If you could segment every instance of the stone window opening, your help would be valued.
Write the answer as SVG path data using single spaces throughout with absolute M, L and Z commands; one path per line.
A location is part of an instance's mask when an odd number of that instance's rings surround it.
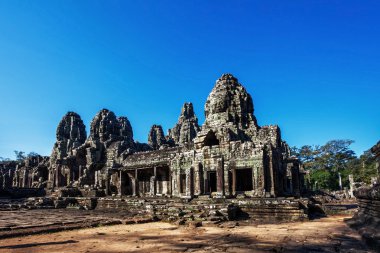
M 214 132 L 213 131 L 209 131 L 206 136 L 204 142 L 204 146 L 210 146 L 210 147 L 212 146 L 219 145 L 219 141 L 216 136 Z

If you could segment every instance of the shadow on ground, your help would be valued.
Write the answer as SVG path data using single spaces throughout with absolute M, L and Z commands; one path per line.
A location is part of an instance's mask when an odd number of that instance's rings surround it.
M 78 241 L 72 240 L 65 240 L 67 241 L 50 242 L 38 243 L 34 243 L 20 244 L 14 245 L 0 246 L 0 249 L 20 249 L 34 247 L 42 246 L 55 245 L 70 244 L 74 243 L 78 243 Z

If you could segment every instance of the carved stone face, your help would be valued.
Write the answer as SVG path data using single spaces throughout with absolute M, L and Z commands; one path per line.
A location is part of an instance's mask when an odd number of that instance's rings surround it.
M 57 135 L 57 141 L 61 141 L 68 140 L 78 141 L 82 143 L 86 140 L 86 133 L 84 124 L 82 120 L 79 115 L 73 112 L 68 112 L 62 119 L 57 128 L 56 137 Z
M 242 85 L 238 83 L 238 80 L 228 73 L 219 78 L 217 81 L 215 86 L 208 97 L 205 106 L 206 123 L 210 125 L 222 125 L 228 122 L 232 122 L 233 124 L 242 128 L 246 128 L 250 125 L 256 124 L 253 114 L 253 104 L 251 96 L 250 96 Z M 213 123 L 214 121 L 218 122 Z
M 133 146 L 133 131 L 131 125 L 129 121 L 126 117 L 121 117 L 117 118 L 113 112 L 106 109 L 102 109 L 93 119 L 91 123 L 90 132 L 90 138 L 93 140 L 100 140 L 101 142 L 105 142 L 111 140 L 116 137 L 119 139 L 122 139 L 127 142 L 127 146 Z

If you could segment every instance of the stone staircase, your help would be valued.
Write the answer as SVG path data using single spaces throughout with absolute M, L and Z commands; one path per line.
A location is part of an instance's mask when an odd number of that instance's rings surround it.
M 98 198 L 96 209 L 109 210 L 122 210 L 139 213 L 145 213 L 156 217 L 161 220 L 172 221 L 208 221 L 216 223 L 229 220 L 247 220 L 261 222 L 296 221 L 308 219 L 307 207 L 300 200 L 292 198 L 266 198 L 228 199 L 218 199 L 201 197 L 190 200 L 175 198 Z
M 174 198 L 119 198 L 112 197 L 108 198 L 98 198 L 96 208 L 98 210 L 122 210 L 139 214 L 147 214 L 161 220 L 170 221 L 207 221 L 218 222 L 228 220 L 232 220 L 236 218 L 237 211 L 237 207 L 224 201 L 217 203 L 215 201 L 201 200 L 197 200 L 197 199 L 190 201 L 186 199 Z
M 165 205 L 161 204 L 152 206 L 152 212 L 159 218 L 163 220 L 174 221 L 208 221 L 216 223 L 221 221 L 234 220 L 236 217 L 238 207 L 225 202 L 223 203 L 204 203 L 204 201 L 194 201 L 194 200 L 187 203 L 170 203 Z
M 308 219 L 308 211 L 306 206 L 300 200 L 292 198 L 251 198 L 247 199 L 232 199 L 228 201 L 239 207 L 238 219 L 246 219 L 251 221 L 266 222 L 293 221 L 297 221 L 304 220 Z
M 31 198 L 15 203 L 0 202 L 0 209 L 9 210 L 22 208 L 31 209 L 57 208 L 95 210 L 101 211 L 104 213 L 123 213 L 129 216 L 147 216 L 161 220 L 182 223 L 190 221 L 195 221 L 215 223 L 231 220 L 243 220 L 257 222 L 263 222 L 294 221 L 303 220 L 308 218 L 308 213 L 307 200 L 303 201 L 299 199 L 289 198 L 248 198 L 232 199 L 201 197 L 192 199 L 170 198 L 156 198 L 116 197 L 58 197 L 57 193 L 52 192 L 49 198 Z

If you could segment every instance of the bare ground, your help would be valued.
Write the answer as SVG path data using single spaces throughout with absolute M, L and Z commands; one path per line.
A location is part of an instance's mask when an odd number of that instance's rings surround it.
M 72 253 L 79 252 L 105 253 L 128 252 L 371 252 L 361 241 L 359 235 L 345 224 L 343 220 L 348 217 L 335 216 L 312 221 L 261 225 L 235 226 L 235 223 L 226 223 L 220 226 L 186 227 L 160 222 L 141 224 L 109 226 L 69 231 L 12 238 L 0 240 L 0 252 L 29 253 L 41 252 L 58 253 L 68 252 Z

